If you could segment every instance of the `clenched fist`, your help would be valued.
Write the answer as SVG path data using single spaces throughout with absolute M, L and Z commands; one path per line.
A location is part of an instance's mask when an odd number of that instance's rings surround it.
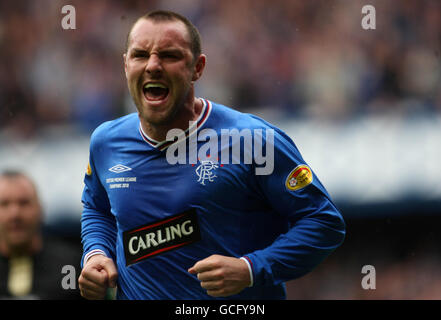
M 237 294 L 250 285 L 251 281 L 250 277 L 250 273 L 246 262 L 239 258 L 230 257 L 218 255 L 212 255 L 205 259 L 199 261 L 187 271 L 192 274 L 197 274 L 197 278 L 201 281 L 201 287 L 207 290 L 207 294 L 216 297 L 224 297 Z
M 116 287 L 116 282 L 118 275 L 116 267 L 113 260 L 103 255 L 94 255 L 88 259 L 82 270 L 78 280 L 80 290 L 82 297 L 92 300 L 97 300 L 104 299 L 108 288 L 112 288 Z

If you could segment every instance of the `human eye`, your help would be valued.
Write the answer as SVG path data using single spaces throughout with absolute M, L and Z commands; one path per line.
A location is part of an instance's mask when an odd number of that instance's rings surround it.
M 161 58 L 166 59 L 172 60 L 176 60 L 180 59 L 181 56 L 180 56 L 179 52 L 175 51 L 165 51 L 160 54 Z
M 148 57 L 148 53 L 145 51 L 139 50 L 135 50 L 133 51 L 131 56 L 134 58 L 141 58 Z
M 27 198 L 23 198 L 25 199 L 21 199 L 19 200 L 19 204 L 21 207 L 25 207 L 31 205 L 31 200 Z

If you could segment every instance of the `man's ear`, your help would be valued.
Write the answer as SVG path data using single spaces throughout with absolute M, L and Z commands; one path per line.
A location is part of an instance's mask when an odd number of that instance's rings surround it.
M 194 66 L 194 70 L 193 74 L 192 81 L 195 82 L 202 76 L 206 63 L 206 56 L 205 54 L 201 54 L 197 59 Z
M 124 52 L 123 57 L 124 69 L 126 77 L 127 79 L 127 61 L 126 63 L 127 54 L 125 53 Z

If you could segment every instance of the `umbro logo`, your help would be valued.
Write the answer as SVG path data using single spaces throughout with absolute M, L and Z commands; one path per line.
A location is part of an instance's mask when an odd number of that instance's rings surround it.
M 132 168 L 125 166 L 121 164 L 118 164 L 108 169 L 110 171 L 116 173 L 120 173 L 132 170 Z

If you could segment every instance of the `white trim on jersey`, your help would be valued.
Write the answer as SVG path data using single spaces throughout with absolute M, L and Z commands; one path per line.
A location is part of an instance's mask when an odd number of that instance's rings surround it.
M 196 129 L 200 128 L 208 119 L 212 109 L 212 105 L 210 101 L 202 98 L 198 98 L 202 101 L 203 105 L 202 111 L 196 121 L 195 120 L 193 125 L 185 130 L 185 137 L 182 138 L 187 139 L 189 135 L 196 131 L 194 128 L 196 125 Z M 149 137 L 142 128 L 140 123 L 139 128 L 140 134 L 144 141 L 148 143 L 149 145 L 162 151 L 167 148 L 171 145 L 182 140 L 181 137 L 174 142 L 165 140 L 161 141 L 158 141 Z

